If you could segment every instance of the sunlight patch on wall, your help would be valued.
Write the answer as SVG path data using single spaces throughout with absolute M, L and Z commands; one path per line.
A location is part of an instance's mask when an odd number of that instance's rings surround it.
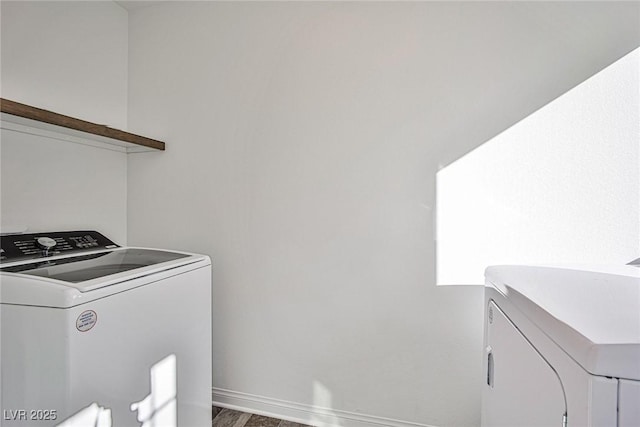
M 333 403 L 332 393 L 325 385 L 315 379 L 313 382 L 313 406 L 317 411 L 312 418 L 312 425 L 326 425 L 327 421 L 331 426 L 340 426 L 340 420 L 332 413 Z
M 437 175 L 436 233 L 437 237 L 437 281 L 438 285 L 483 284 L 485 267 L 498 264 L 603 263 L 624 264 L 640 256 L 640 48 L 636 50 L 460 159 L 440 170 Z

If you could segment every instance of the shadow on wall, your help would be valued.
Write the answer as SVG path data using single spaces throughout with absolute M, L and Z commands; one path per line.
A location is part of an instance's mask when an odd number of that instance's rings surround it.
M 498 264 L 601 263 L 623 264 L 634 258 L 640 250 L 640 153 L 637 137 L 640 132 L 640 104 L 639 100 L 640 48 L 629 54 L 481 146 L 438 172 L 436 186 L 437 284 L 482 284 L 485 266 Z

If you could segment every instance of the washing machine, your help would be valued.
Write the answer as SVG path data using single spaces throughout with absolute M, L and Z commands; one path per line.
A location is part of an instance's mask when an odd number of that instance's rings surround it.
M 640 266 L 619 266 L 493 266 L 486 270 L 485 296 L 483 382 L 481 423 L 483 427 L 510 426 L 531 426 L 640 427 Z
M 100 427 L 205 426 L 211 424 L 211 262 L 208 257 L 184 252 L 120 246 L 96 231 L 72 231 L 1 236 L 0 255 L 0 402 L 2 427 L 58 426 L 65 427 Z

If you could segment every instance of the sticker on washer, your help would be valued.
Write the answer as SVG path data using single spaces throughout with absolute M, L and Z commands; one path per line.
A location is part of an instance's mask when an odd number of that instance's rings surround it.
M 88 331 L 94 327 L 97 321 L 97 315 L 95 311 L 91 310 L 86 310 L 79 315 L 76 321 L 76 327 L 79 331 L 84 332 Z

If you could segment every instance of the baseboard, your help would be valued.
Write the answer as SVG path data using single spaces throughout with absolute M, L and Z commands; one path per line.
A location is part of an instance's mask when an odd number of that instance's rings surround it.
M 358 413 L 338 410 L 293 402 L 217 388 L 212 388 L 212 399 L 213 405 L 242 411 L 301 423 L 319 427 L 434 427 L 428 425 Z

